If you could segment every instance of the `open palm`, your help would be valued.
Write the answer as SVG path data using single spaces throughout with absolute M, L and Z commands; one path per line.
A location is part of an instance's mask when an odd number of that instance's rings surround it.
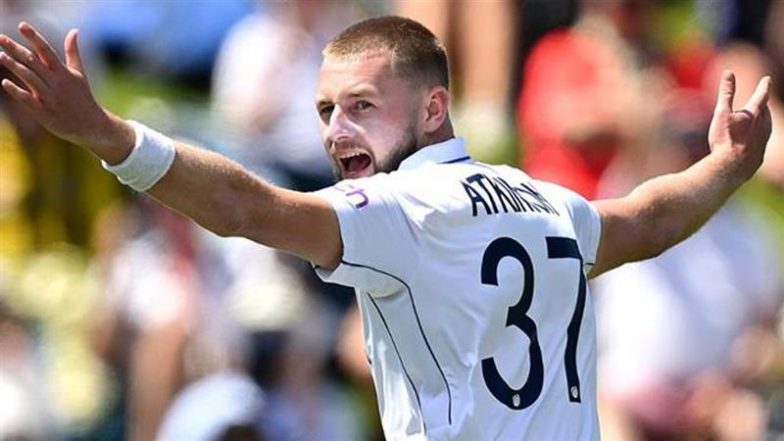
M 117 124 L 110 123 L 115 117 L 101 107 L 93 97 L 83 66 L 77 42 L 78 31 L 72 29 L 65 38 L 65 62 L 61 61 L 46 39 L 30 25 L 24 22 L 19 25 L 19 30 L 29 44 L 28 48 L 5 35 L 0 35 L 0 46 L 3 50 L 0 54 L 0 62 L 17 78 L 13 79 L 3 79 L 2 87 L 11 97 L 23 105 L 37 122 L 53 134 L 75 144 L 97 148 L 110 148 L 112 144 L 117 142 L 116 133 L 108 133 L 106 128 L 116 128 Z

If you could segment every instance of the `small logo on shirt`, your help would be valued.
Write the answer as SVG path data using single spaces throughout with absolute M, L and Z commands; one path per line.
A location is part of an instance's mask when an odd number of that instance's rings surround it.
M 365 193 L 365 190 L 348 183 L 343 182 L 333 187 L 337 190 L 343 193 L 347 198 L 349 202 L 353 206 L 358 209 L 360 209 L 368 205 L 369 199 Z

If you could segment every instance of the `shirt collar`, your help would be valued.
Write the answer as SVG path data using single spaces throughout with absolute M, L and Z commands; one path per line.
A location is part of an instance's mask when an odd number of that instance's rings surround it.
M 456 137 L 439 143 L 426 146 L 422 148 L 401 162 L 398 170 L 409 170 L 414 169 L 426 164 L 431 163 L 441 164 L 459 162 L 471 159 L 466 150 L 464 138 Z

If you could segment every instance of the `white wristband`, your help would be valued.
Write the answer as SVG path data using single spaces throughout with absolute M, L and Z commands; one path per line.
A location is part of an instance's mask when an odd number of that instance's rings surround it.
M 174 140 L 136 121 L 127 121 L 133 126 L 135 133 L 135 144 L 129 156 L 119 164 L 111 165 L 102 160 L 102 167 L 117 176 L 119 181 L 139 192 L 143 192 L 149 189 L 163 177 L 171 166 L 175 158 L 176 152 Z

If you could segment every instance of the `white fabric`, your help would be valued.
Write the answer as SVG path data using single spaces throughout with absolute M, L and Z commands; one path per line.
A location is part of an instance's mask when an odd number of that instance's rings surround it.
M 176 156 L 175 144 L 172 139 L 140 123 L 133 121 L 127 121 L 133 126 L 135 133 L 135 144 L 129 156 L 119 164 L 111 165 L 102 160 L 103 168 L 116 175 L 119 181 L 139 192 L 144 192 L 153 186 L 164 176 L 171 166 Z
M 334 271 L 317 268 L 318 275 L 327 281 L 355 287 L 363 321 L 367 355 L 371 364 L 385 435 L 387 440 L 515 440 L 582 441 L 599 439 L 595 397 L 595 328 L 591 298 L 587 293 L 575 359 L 580 381 L 581 402 L 570 402 L 565 371 L 566 331 L 576 307 L 581 276 L 594 261 L 600 234 L 600 217 L 583 198 L 558 186 L 535 181 L 517 169 L 474 162 L 467 156 L 462 139 L 456 139 L 424 148 L 405 160 L 397 172 L 343 182 L 317 193 L 332 204 L 338 215 L 344 247 L 342 262 Z M 524 279 L 520 258 L 504 257 L 486 273 L 498 273 L 498 286 L 481 282 L 482 264 L 492 260 L 489 245 L 501 237 L 505 243 L 517 242 L 531 259 L 531 302 L 525 313 L 535 324 L 543 362 L 543 387 L 529 407 L 514 410 L 493 396 L 484 378 L 482 360 L 493 358 L 502 379 L 513 389 L 520 389 L 528 381 L 531 364 L 529 337 L 519 328 L 509 324 L 511 307 L 522 302 Z M 576 243 L 585 263 L 581 269 L 577 258 L 548 258 L 548 236 Z M 518 407 L 522 394 L 510 395 L 509 402 Z
M 164 419 L 160 432 L 157 437 L 157 441 L 213 441 L 232 425 L 253 425 L 258 418 L 264 401 L 262 392 L 250 378 L 242 373 L 228 371 L 214 374 L 189 385 L 176 396 Z

